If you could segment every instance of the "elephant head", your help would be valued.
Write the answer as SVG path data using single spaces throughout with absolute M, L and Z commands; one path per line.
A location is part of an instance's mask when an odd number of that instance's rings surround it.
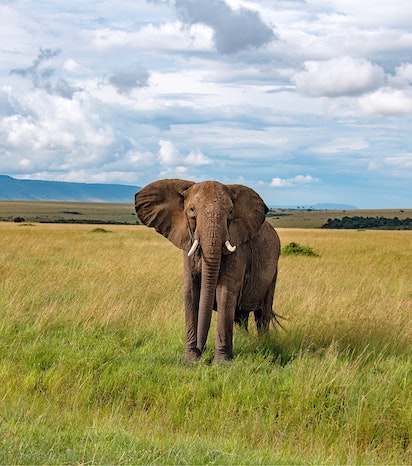
M 207 181 L 199 183 L 176 179 L 166 179 L 149 184 L 135 195 L 135 206 L 138 217 L 146 225 L 154 228 L 179 248 L 201 260 L 201 282 L 196 341 L 200 354 L 204 349 L 210 324 L 221 262 L 222 254 L 236 254 L 236 248 L 256 235 L 265 219 L 267 208 L 260 196 L 254 190 L 242 185 L 226 185 L 213 181 Z

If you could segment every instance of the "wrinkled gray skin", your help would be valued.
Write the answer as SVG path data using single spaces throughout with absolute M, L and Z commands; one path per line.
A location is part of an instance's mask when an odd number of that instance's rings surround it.
M 226 185 L 213 181 L 197 183 L 175 179 L 168 179 L 151 183 L 135 195 L 135 206 L 138 217 L 146 225 L 154 228 L 184 252 L 184 294 L 186 325 L 186 359 L 190 361 L 198 359 L 204 350 L 210 325 L 212 310 L 217 310 L 217 323 L 215 361 L 233 359 L 233 322 L 247 325 L 249 312 L 254 311 L 259 333 L 267 332 L 273 314 L 272 307 L 280 246 L 278 235 L 265 219 L 267 208 L 260 196 L 254 190 L 242 185 Z M 232 247 L 231 253 L 225 243 L 229 240 Z M 192 245 L 197 239 L 199 244 L 195 251 Z

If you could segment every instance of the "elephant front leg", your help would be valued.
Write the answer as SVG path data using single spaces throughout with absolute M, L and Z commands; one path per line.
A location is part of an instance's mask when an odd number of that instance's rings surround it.
M 235 295 L 229 291 L 227 287 L 223 286 L 219 286 L 216 293 L 217 303 L 217 320 L 216 343 L 215 355 L 214 360 L 219 361 L 229 360 L 233 359 L 233 330 L 236 305 L 237 300 Z
M 198 279 L 189 272 L 185 270 L 184 289 L 185 320 L 186 330 L 186 342 L 185 357 L 188 362 L 198 360 L 201 354 L 200 351 L 197 347 L 197 332 L 200 291 L 200 284 Z

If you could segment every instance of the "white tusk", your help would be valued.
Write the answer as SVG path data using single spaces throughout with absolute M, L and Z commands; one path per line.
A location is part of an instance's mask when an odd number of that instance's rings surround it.
M 236 246 L 232 246 L 229 240 L 228 239 L 225 243 L 225 245 L 228 251 L 232 253 L 235 251 L 236 251 Z
M 190 256 L 194 253 L 197 248 L 199 244 L 199 241 L 196 239 L 193 243 L 188 253 L 188 256 Z

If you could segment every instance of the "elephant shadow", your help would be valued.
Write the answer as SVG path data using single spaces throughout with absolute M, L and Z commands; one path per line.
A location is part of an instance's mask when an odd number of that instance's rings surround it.
M 301 355 L 312 355 L 320 358 L 329 353 L 331 349 L 352 358 L 356 358 L 362 355 L 386 352 L 397 355 L 403 355 L 408 347 L 407 338 L 402 338 L 396 325 L 381 326 L 381 322 L 368 322 L 368 325 L 361 325 L 356 321 L 327 330 L 315 327 L 312 331 L 290 325 L 285 329 L 274 323 L 268 334 L 260 336 L 253 332 L 249 333 L 239 327 L 235 333 L 235 337 L 238 341 L 237 349 L 235 354 L 237 358 L 253 358 L 260 357 L 274 364 L 284 367 Z
M 281 328 L 276 324 L 275 330 L 271 330 L 266 334 L 260 335 L 252 329 L 248 331 L 243 328 L 237 328 L 235 332 L 235 339 L 237 343 L 235 354 L 236 359 L 262 358 L 270 363 L 276 364 L 281 366 L 285 366 L 294 359 L 299 352 L 299 345 L 284 345 L 288 338 L 288 331 Z

